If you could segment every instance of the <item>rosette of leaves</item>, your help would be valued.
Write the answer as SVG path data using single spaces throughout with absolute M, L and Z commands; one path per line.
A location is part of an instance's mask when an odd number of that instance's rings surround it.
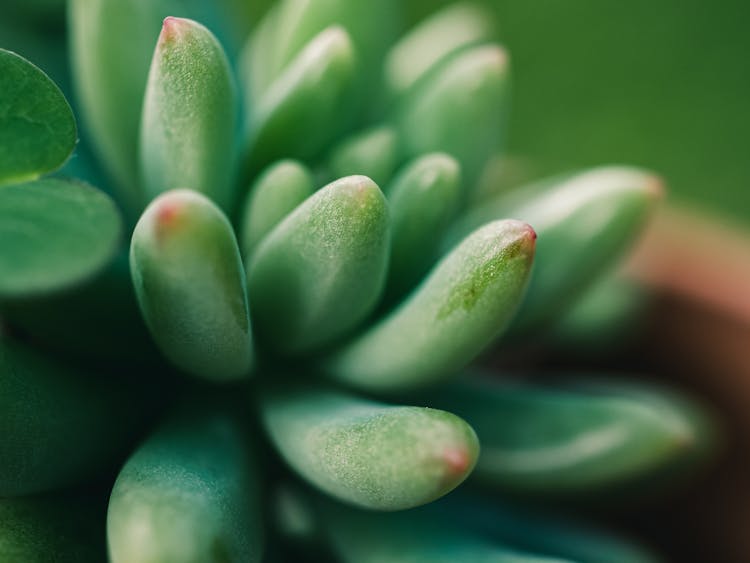
M 0 448 L 0 559 L 12 561 L 99 561 L 104 523 L 111 562 L 253 561 L 285 557 L 293 544 L 305 546 L 295 560 L 388 561 L 653 561 L 649 551 L 561 516 L 553 519 L 522 507 L 523 501 L 605 495 L 692 467 L 713 442 L 711 421 L 695 402 L 661 386 L 600 373 L 534 377 L 534 363 L 510 376 L 475 367 L 484 353 L 502 354 L 543 333 L 567 335 L 573 349 L 589 335 L 618 334 L 638 299 L 609 278 L 641 229 L 662 192 L 657 176 L 633 167 L 605 166 L 508 189 L 502 158 L 510 83 L 509 54 L 497 43 L 492 15 L 478 4 L 456 3 L 410 28 L 401 21 L 401 3 L 340 0 L 282 0 L 253 26 L 237 25 L 234 3 L 164 0 L 70 0 L 67 15 L 73 101 L 80 125 L 63 93 L 42 70 L 14 51 L 0 50 Z M 434 503 L 468 479 L 487 492 L 481 501 L 460 491 Z M 244 26 L 253 30 L 242 46 L 231 41 Z M 493 500 L 510 494 L 513 504 Z

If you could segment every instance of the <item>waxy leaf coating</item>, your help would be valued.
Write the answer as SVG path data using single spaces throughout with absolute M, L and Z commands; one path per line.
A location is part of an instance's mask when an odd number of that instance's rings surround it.
M 164 21 L 150 69 L 144 102 L 140 139 L 140 158 L 146 195 L 149 199 L 169 189 L 189 188 L 205 194 L 221 207 L 227 209 L 232 203 L 236 150 L 238 113 L 235 86 L 227 57 L 218 41 L 207 28 L 189 19 L 168 17 Z
M 252 362 L 252 341 L 244 274 L 237 242 L 228 219 L 209 199 L 199 193 L 188 190 L 175 190 L 162 195 L 151 203 L 137 224 L 132 238 L 130 257 L 132 277 L 141 311 L 154 339 L 164 355 L 173 363 L 187 373 L 214 381 L 234 380 L 248 376 Z
M 283 353 L 301 353 L 311 351 L 339 339 L 366 318 L 376 304 L 384 285 L 389 251 L 388 210 L 386 200 L 379 188 L 365 176 L 350 176 L 332 183 L 316 192 L 280 223 L 261 243 L 248 266 L 248 284 L 254 327 L 263 343 Z
M 341 500 L 366 508 L 381 510 L 400 510 L 427 503 L 449 492 L 461 483 L 472 470 L 479 448 L 474 432 L 463 420 L 447 412 L 425 408 L 387 405 L 354 397 L 345 393 L 288 386 L 282 389 L 265 392 L 260 399 L 262 420 L 272 441 L 286 461 L 296 472 L 319 488 Z
M 161 563 L 171 561 L 186 563 L 203 563 L 209 561 L 232 563 L 255 563 L 261 561 L 263 549 L 261 514 L 256 461 L 238 422 L 229 415 L 201 406 L 171 416 L 130 457 L 117 478 L 111 496 L 107 518 L 107 533 L 111 563 Z
M 86 185 L 55 179 L 44 179 L 39 181 L 0 188 L 0 300 L 44 294 L 56 292 L 86 281 L 102 270 L 114 259 L 121 239 L 122 221 L 114 202 L 104 193 Z
M 539 238 L 534 270 L 527 294 L 514 327 L 514 331 L 528 331 L 547 322 L 584 292 L 624 254 L 641 230 L 663 191 L 661 181 L 654 175 L 641 169 L 611 166 L 594 169 L 569 176 L 551 179 L 504 194 L 469 211 L 450 231 L 447 238 L 450 244 L 486 221 L 504 217 L 512 217 L 529 222 L 535 229 Z
M 155 45 L 163 19 L 168 16 L 192 17 L 214 29 L 220 21 L 214 3 L 201 0 L 71 0 L 67 2 L 70 33 L 71 69 L 86 128 L 93 140 L 92 146 L 115 181 L 121 200 L 130 212 L 139 214 L 146 202 L 139 183 L 138 141 L 144 94 Z
M 77 136 L 76 125 L 71 108 L 60 90 L 44 72 L 22 57 L 4 49 L 0 49 L 0 185 L 29 181 L 58 168 L 67 160 L 74 148 Z
M 428 385 L 455 373 L 474 359 L 497 338 L 508 324 L 522 299 L 531 268 L 536 237 L 531 226 L 518 221 L 506 220 L 488 224 L 471 234 L 437 265 L 421 285 L 394 311 L 335 352 L 325 362 L 324 371 L 335 380 L 364 390 L 386 392 Z

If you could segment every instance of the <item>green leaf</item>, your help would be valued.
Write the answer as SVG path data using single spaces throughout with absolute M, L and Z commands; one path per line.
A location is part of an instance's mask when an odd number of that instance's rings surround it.
M 106 513 L 106 499 L 91 499 L 84 493 L 77 491 L 72 493 L 43 496 L 0 499 L 0 560 L 6 562 L 41 563 L 98 563 L 106 559 L 106 546 L 101 533 L 101 523 Z
M 332 183 L 315 193 L 282 221 L 261 243 L 248 266 L 248 283 L 254 327 L 264 343 L 282 353 L 295 354 L 311 351 L 339 339 L 367 317 L 376 304 L 384 285 L 389 251 L 389 231 L 387 203 L 380 189 L 368 178 L 361 176 L 350 176 Z
M 509 94 L 508 54 L 498 45 L 482 45 L 463 50 L 441 63 L 398 103 L 395 114 L 398 131 L 407 157 L 413 158 L 429 152 L 446 152 L 459 160 L 468 186 L 473 186 L 487 159 L 496 152 L 504 139 L 504 126 Z
M 551 328 L 549 337 L 555 348 L 566 354 L 586 354 L 590 357 L 602 357 L 622 349 L 632 342 L 638 331 L 644 325 L 651 300 L 646 289 L 632 281 L 616 275 L 609 275 L 599 280 L 576 301 L 559 317 Z
M 283 219 L 315 191 L 312 174 L 304 164 L 293 160 L 282 160 L 268 167 L 258 178 L 251 187 L 241 215 L 241 231 L 240 244 L 243 256 L 247 259 L 266 235 Z
M 0 186 L 33 180 L 62 166 L 74 149 L 77 134 L 75 121 L 71 108 L 59 88 L 38 68 L 20 56 L 0 48 Z
M 494 31 L 494 23 L 492 15 L 484 6 L 466 2 L 460 2 L 444 8 L 434 13 L 402 37 L 388 52 L 385 63 L 385 79 L 391 94 L 399 95 L 407 91 L 444 59 L 451 54 L 469 45 L 490 39 Z
M 54 179 L 46 179 L 27 184 L 7 186 L 0 190 L 0 299 L 9 299 L 59 291 L 89 279 L 111 262 L 117 251 L 122 229 L 121 218 L 112 200 L 102 192 L 85 185 Z
M 460 165 L 452 156 L 440 153 L 433 153 L 412 161 L 401 171 L 388 187 L 387 194 L 390 206 L 392 235 L 391 256 L 385 300 L 390 302 L 412 289 L 433 264 L 437 257 L 440 237 L 459 207 L 461 183 Z
M 458 522 L 436 515 L 432 505 L 398 514 L 382 514 L 353 509 L 321 500 L 317 503 L 321 524 L 334 552 L 342 563 L 454 563 L 458 562 L 489 563 L 573 563 L 570 560 L 525 552 L 506 545 L 491 535 L 472 530 Z
M 426 507 L 425 511 L 435 515 L 446 522 L 522 550 L 550 557 L 563 557 L 579 563 L 658 563 L 659 559 L 643 546 L 577 519 L 568 514 L 554 514 L 514 503 L 509 503 L 492 496 L 479 497 L 476 493 L 471 495 L 452 495 L 440 502 Z
M 247 140 L 246 171 L 258 168 L 275 159 L 289 157 L 305 159 L 316 156 L 336 132 L 330 124 L 335 123 L 345 103 L 344 95 L 354 76 L 355 56 L 351 38 L 342 27 L 333 26 L 326 29 L 312 39 L 274 82 L 262 98 L 256 102 L 249 113 Z
M 422 398 L 430 404 L 453 410 L 466 418 L 476 429 L 482 445 L 482 451 L 475 474 L 478 480 L 502 489 L 541 494 L 577 494 L 600 490 L 645 477 L 674 463 L 687 463 L 709 446 L 715 437 L 712 423 L 701 407 L 675 393 L 644 383 L 630 383 L 609 379 L 585 379 L 580 377 L 547 384 L 509 380 L 486 379 L 454 385 Z
M 513 330 L 524 333 L 547 323 L 587 290 L 593 283 L 621 258 L 640 232 L 663 190 L 660 180 L 649 172 L 633 168 L 611 166 L 594 169 L 565 177 L 548 179 L 504 194 L 469 211 L 447 235 L 447 244 L 451 244 L 479 225 L 499 217 L 512 217 L 529 222 L 538 234 L 538 248 L 534 270 L 527 294 Z
M 122 469 L 113 488 L 107 518 L 107 531 L 110 559 L 113 563 L 175 562 L 198 563 L 213 561 L 244 563 L 261 562 L 263 545 L 259 482 L 253 453 L 237 421 L 220 409 L 194 406 L 170 417 L 133 454 Z
M 69 0 L 68 6 L 71 46 L 71 68 L 87 132 L 92 136 L 92 145 L 119 189 L 119 195 L 129 211 L 139 214 L 145 203 L 138 176 L 138 139 L 144 95 L 150 64 L 163 19 L 168 16 L 183 16 L 197 19 L 216 31 L 221 22 L 214 3 L 201 0 Z
M 91 479 L 112 464 L 129 448 L 134 437 L 149 414 L 158 395 L 151 384 L 148 394 L 129 382 L 113 381 L 107 373 L 92 373 L 73 368 L 56 358 L 47 358 L 24 346 L 6 339 L 0 339 L 0 465 L 0 497 L 27 495 L 70 486 Z
M 266 392 L 260 398 L 262 420 L 271 439 L 289 465 L 303 477 L 327 493 L 352 504 L 376 510 L 401 510 L 429 502 L 449 492 L 461 483 L 472 470 L 479 448 L 474 432 L 464 421 L 450 413 L 433 409 L 387 405 L 354 397 L 345 393 L 289 386 Z
M 399 26 L 400 2 L 396 0 L 380 0 L 376 2 L 366 2 L 346 0 L 286 0 L 277 3 L 261 22 L 255 34 L 246 45 L 242 65 L 251 97 L 257 100 L 267 93 L 273 82 L 278 79 L 311 40 L 328 27 L 336 25 L 345 29 L 351 37 L 362 64 L 362 79 L 369 83 L 373 81 L 374 70 L 380 67 L 380 59 L 387 46 L 394 40 Z
M 527 224 L 512 220 L 492 222 L 475 231 L 438 264 L 422 284 L 394 311 L 329 357 L 323 370 L 335 380 L 367 391 L 387 392 L 426 385 L 454 374 L 475 358 L 503 332 L 519 305 L 530 273 L 535 243 L 535 233 Z
M 15 299 L 0 304 L 0 317 L 10 325 L 21 330 L 41 346 L 60 355 L 86 361 L 104 362 L 127 370 L 155 364 L 159 356 L 138 309 L 128 264 L 128 254 L 126 249 L 121 249 L 115 258 L 102 272 L 90 279 L 69 289 L 46 295 L 35 295 Z
M 190 374 L 214 381 L 234 380 L 248 376 L 252 365 L 253 350 L 244 272 L 237 243 L 229 221 L 219 208 L 203 195 L 189 190 L 174 190 L 159 197 L 150 204 L 135 227 L 131 244 L 130 262 L 133 282 L 141 311 L 154 339 L 164 355 L 175 365 Z
M 145 94 L 140 139 L 140 161 L 146 194 L 149 199 L 170 189 L 189 188 L 205 194 L 226 210 L 233 202 L 233 184 L 235 177 L 235 148 L 238 111 L 235 87 L 227 57 L 218 41 L 206 27 L 188 19 L 168 17 L 164 21 L 152 62 Z
M 389 181 L 398 162 L 398 141 L 395 131 L 389 126 L 380 126 L 357 134 L 346 139 L 335 147 L 329 160 L 329 168 L 333 177 L 338 178 L 350 175 L 362 175 L 370 177 L 378 185 L 383 186 Z

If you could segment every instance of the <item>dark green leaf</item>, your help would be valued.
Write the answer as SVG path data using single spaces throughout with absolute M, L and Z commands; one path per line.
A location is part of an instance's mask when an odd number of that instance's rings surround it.
M 20 56 L 0 48 L 0 185 L 28 181 L 59 168 L 72 153 L 76 140 L 76 126 L 72 111 L 59 88 L 38 68 Z
M 86 280 L 104 268 L 115 257 L 122 230 L 121 218 L 112 200 L 103 193 L 89 186 L 55 179 L 48 179 L 26 184 L 8 186 L 0 190 L 0 292 L 0 299 L 56 291 Z

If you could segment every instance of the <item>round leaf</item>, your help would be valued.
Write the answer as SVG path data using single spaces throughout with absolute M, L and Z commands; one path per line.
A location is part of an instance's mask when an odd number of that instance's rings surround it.
M 0 189 L 0 291 L 0 298 L 4 298 L 49 292 L 65 288 L 92 276 L 104 267 L 115 256 L 122 229 L 121 218 L 112 200 L 105 194 L 89 186 L 55 179 L 48 179 L 30 183 L 10 186 Z
M 76 140 L 76 127 L 72 110 L 58 87 L 38 68 L 20 56 L 0 48 L 0 185 L 31 180 L 60 167 L 73 151 Z

